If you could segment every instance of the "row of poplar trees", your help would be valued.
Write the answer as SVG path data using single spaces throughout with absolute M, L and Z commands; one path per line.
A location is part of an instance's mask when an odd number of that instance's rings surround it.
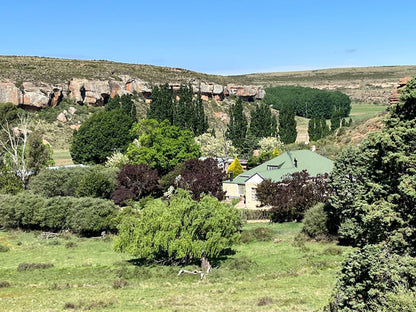
M 197 93 L 197 97 L 195 99 L 194 96 L 192 85 L 181 85 L 179 91 L 179 99 L 176 98 L 176 94 L 173 89 L 167 83 L 160 86 L 155 86 L 152 91 L 152 101 L 149 109 L 147 113 L 147 119 L 154 119 L 160 122 L 167 120 L 173 125 L 183 129 L 188 129 L 193 132 L 194 136 L 198 136 L 204 133 L 208 130 L 208 120 L 205 114 L 200 91 Z
M 259 140 L 264 137 L 275 137 L 278 135 L 277 130 L 277 121 L 276 116 L 272 114 L 270 107 L 265 103 L 261 103 L 254 108 L 251 112 L 250 125 L 243 111 L 243 106 L 241 98 L 238 98 L 234 104 L 232 104 L 229 110 L 229 121 L 225 135 L 229 139 L 232 141 L 234 147 L 236 147 L 239 151 L 244 153 L 244 151 L 251 148 L 258 143 Z

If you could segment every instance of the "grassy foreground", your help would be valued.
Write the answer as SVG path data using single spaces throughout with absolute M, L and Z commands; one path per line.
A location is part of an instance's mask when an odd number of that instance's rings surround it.
M 41 233 L 12 231 L 0 231 L 0 245 L 8 251 L 0 252 L 0 304 L 2 311 L 79 311 L 88 310 L 111 311 L 315 311 L 326 304 L 335 283 L 336 273 L 347 250 L 333 243 L 297 242 L 293 239 L 300 230 L 300 224 L 288 223 L 284 224 L 247 224 L 245 230 L 261 227 L 269 228 L 274 232 L 271 240 L 264 242 L 255 241 L 237 246 L 234 254 L 214 264 L 214 269 L 203 281 L 199 281 L 199 275 L 176 275 L 181 267 L 152 265 L 135 265 L 130 256 L 113 252 L 111 239 L 81 238 L 71 235 L 64 235 L 58 238 L 45 239 L 37 236 Z

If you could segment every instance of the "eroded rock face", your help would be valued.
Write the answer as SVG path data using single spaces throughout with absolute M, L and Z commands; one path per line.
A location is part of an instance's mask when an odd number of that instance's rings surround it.
M 16 87 L 14 83 L 8 82 L 0 82 L 0 103 L 5 103 L 9 102 L 15 104 L 13 105 L 18 105 L 19 103 L 19 98 L 21 94 L 20 90 Z
M 134 78 L 127 75 L 120 75 L 117 79 L 103 80 L 91 80 L 78 78 L 74 78 L 66 84 L 56 85 L 55 86 L 38 82 L 34 83 L 30 82 L 24 82 L 18 86 L 14 82 L 10 81 L 0 82 L 0 102 L 8 102 L 28 108 L 39 109 L 49 106 L 54 107 L 58 105 L 66 95 L 67 96 L 80 104 L 100 106 L 105 105 L 109 99 L 117 95 L 131 94 L 136 92 L 143 95 L 146 103 L 150 103 L 152 89 L 149 83 L 140 79 Z M 195 94 L 201 92 L 202 99 L 207 101 L 214 100 L 218 102 L 223 101 L 226 96 L 233 95 L 237 96 L 249 101 L 264 98 L 265 92 L 262 86 L 221 85 L 192 81 L 192 87 Z M 178 96 L 180 87 L 180 83 L 172 83 L 169 85 Z
M 388 99 L 390 105 L 397 104 L 400 100 L 400 95 L 399 90 L 400 90 L 406 87 L 407 83 L 413 78 L 411 77 L 406 77 L 401 79 L 400 79 L 398 83 L 395 85 L 393 90 L 391 94 Z

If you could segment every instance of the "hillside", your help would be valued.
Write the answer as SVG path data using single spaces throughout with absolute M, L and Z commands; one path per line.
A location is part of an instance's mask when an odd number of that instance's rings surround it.
M 150 86 L 166 82 L 174 84 L 191 82 L 198 83 L 216 84 L 224 86 L 228 84 L 247 85 L 259 85 L 263 87 L 281 85 L 296 85 L 342 91 L 349 95 L 354 102 L 361 102 L 387 104 L 387 99 L 393 87 L 400 78 L 416 75 L 416 66 L 392 66 L 326 69 L 319 70 L 271 73 L 261 73 L 242 75 L 225 76 L 205 74 L 179 68 L 164 67 L 148 65 L 120 63 L 102 60 L 82 60 L 21 56 L 0 56 L 0 82 L 13 82 L 17 87 L 21 87 L 23 82 L 50 84 L 54 86 L 66 84 L 74 78 L 90 80 L 111 80 L 118 81 L 122 80 L 124 75 L 142 80 Z

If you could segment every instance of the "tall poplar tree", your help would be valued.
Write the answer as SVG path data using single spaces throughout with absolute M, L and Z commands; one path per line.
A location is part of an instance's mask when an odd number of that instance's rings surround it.
M 255 109 L 251 111 L 251 118 L 249 130 L 252 135 L 258 138 L 269 137 L 277 137 L 277 121 L 276 117 L 272 114 L 271 110 L 268 104 L 263 102 L 259 105 L 257 105 Z
M 295 143 L 297 135 L 295 115 L 295 111 L 292 105 L 288 104 L 284 104 L 281 108 L 279 112 L 279 133 L 281 141 L 285 144 Z
M 245 139 L 247 134 L 247 127 L 248 123 L 243 111 L 243 107 L 241 98 L 238 98 L 235 104 L 232 104 L 229 110 L 229 118 L 230 118 L 225 135 L 229 139 L 231 140 L 233 144 L 237 149 L 241 149 L 244 144 Z
M 174 107 L 174 98 L 173 91 L 166 82 L 165 84 L 159 87 L 157 86 L 153 87 L 152 92 L 152 101 L 150 104 L 149 110 L 147 112 L 147 119 L 154 119 L 160 122 L 167 120 L 173 125 Z

